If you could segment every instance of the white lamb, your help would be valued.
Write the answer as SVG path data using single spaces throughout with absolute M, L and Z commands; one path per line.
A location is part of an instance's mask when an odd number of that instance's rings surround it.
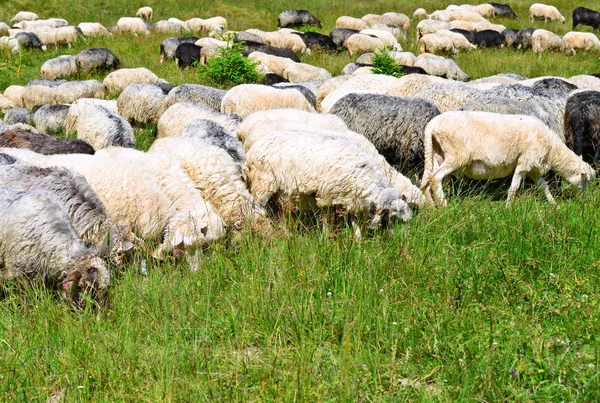
M 295 131 L 287 132 L 283 131 L 270 133 L 256 142 L 247 154 L 251 193 L 255 196 L 259 204 L 266 205 L 271 198 L 275 196 L 284 208 L 290 210 L 304 210 L 317 208 L 336 207 L 347 213 L 365 219 L 370 213 L 374 216 L 370 221 L 370 225 L 377 225 L 392 217 L 397 217 L 405 221 L 411 219 L 411 211 L 395 189 L 391 188 L 389 182 L 384 173 L 372 159 L 356 142 L 340 137 L 333 137 L 315 133 L 304 133 L 300 136 Z
M 121 34 L 131 34 L 136 36 L 141 34 L 142 35 L 149 35 L 149 31 L 146 25 L 142 19 L 137 17 L 121 17 L 118 21 L 115 28 L 115 32 Z
M 153 13 L 153 9 L 150 7 L 146 6 L 138 9 L 135 15 L 135 16 L 146 20 L 147 21 L 151 21 L 152 19 Z
M 78 25 L 82 32 L 85 37 L 91 37 L 106 36 L 110 35 L 109 31 L 101 24 L 96 22 L 83 22 Z
M 536 19 L 544 19 L 544 22 L 551 21 L 559 21 L 562 23 L 566 22 L 564 16 L 560 13 L 556 7 L 542 4 L 540 3 L 535 3 L 530 6 L 529 11 L 529 18 L 531 23 Z
M 315 110 L 303 95 L 295 89 L 275 88 L 263 85 L 249 84 L 243 84 L 232 88 L 227 92 L 222 101 L 221 108 L 221 112 L 226 113 L 234 113 L 244 118 L 252 113 L 257 111 L 270 109 L 291 108 L 299 109 L 314 112 Z
M 600 41 L 597 36 L 593 33 L 587 32 L 568 32 L 563 38 L 567 45 L 575 50 L 592 51 L 600 52 Z
M 525 115 L 504 115 L 487 112 L 476 112 L 454 111 L 444 113 L 431 120 L 425 131 L 425 167 L 421 187 L 428 198 L 432 192 L 435 202 L 445 204 L 444 195 L 441 183 L 444 177 L 456 171 L 474 179 L 485 179 L 502 178 L 512 174 L 513 178 L 508 195 L 507 204 L 514 198 L 524 178 L 527 177 L 540 184 L 547 198 L 551 203 L 555 203 L 553 198 L 543 177 L 552 169 L 573 186 L 580 188 L 587 184 L 595 174 L 594 170 L 570 149 L 539 119 Z

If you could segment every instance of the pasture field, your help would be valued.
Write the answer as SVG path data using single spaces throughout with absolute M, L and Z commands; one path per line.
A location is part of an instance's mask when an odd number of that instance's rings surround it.
M 505 208 L 507 181 L 480 184 L 460 179 L 447 185 L 451 200 L 446 208 L 419 211 L 408 225 L 397 225 L 393 231 L 368 234 L 357 244 L 349 227 L 323 230 L 317 220 L 288 217 L 269 238 L 246 231 L 234 241 L 212 244 L 196 272 L 184 262 L 154 262 L 148 253 L 139 251 L 130 265 L 114 270 L 106 307 L 75 310 L 45 288 L 0 284 L 0 401 L 228 401 L 488 401 L 600 401 L 600 186 L 596 183 L 580 195 L 558 186 L 553 189 L 559 208 L 547 203 L 540 189 L 528 185 L 511 207 Z M 258 28 L 275 30 L 277 13 L 288 8 L 306 8 L 323 21 L 323 33 L 331 31 L 338 16 L 397 11 L 411 15 L 418 6 L 430 12 L 451 3 L 440 1 L 275 1 L 255 0 L 218 2 L 198 1 L 126 1 L 4 0 L 0 7 L 0 21 L 8 21 L 19 10 L 33 10 L 43 17 L 63 17 L 73 24 L 90 20 L 113 26 L 119 17 L 133 15 L 139 6 L 152 5 L 155 19 L 224 16 L 232 29 Z M 16 60 L 0 54 L 0 90 L 38 77 L 42 61 L 63 54 L 74 54 L 88 47 L 110 47 L 126 68 L 145 66 L 174 85 L 198 80 L 191 69 L 181 74 L 172 61 L 159 65 L 159 43 L 169 35 L 153 35 L 148 38 L 119 36 L 80 42 L 71 49 L 27 50 Z M 574 57 L 505 50 L 476 50 L 456 57 L 457 64 L 473 78 L 508 72 L 530 76 L 553 75 L 566 76 L 600 72 L 598 54 L 582 53 Z M 315 54 L 302 59 L 337 74 L 355 57 Z M 570 14 L 577 5 L 598 9 L 595 0 L 552 2 L 567 17 L 566 24 L 547 24 L 550 30 L 562 34 L 570 30 Z M 515 21 L 496 19 L 509 27 L 544 26 L 544 22 L 529 23 L 526 15 L 530 3 L 520 0 L 509 3 L 522 19 Z M 137 129 L 139 148 L 148 149 L 154 137 L 154 128 Z M 405 49 L 415 51 L 413 23 L 411 44 L 401 43 Z

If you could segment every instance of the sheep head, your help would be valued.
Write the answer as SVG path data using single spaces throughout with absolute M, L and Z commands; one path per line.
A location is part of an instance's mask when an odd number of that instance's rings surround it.
M 77 262 L 66 277 L 62 284 L 62 288 L 64 292 L 64 296 L 70 296 L 80 303 L 84 301 L 79 298 L 82 293 L 87 294 L 94 292 L 96 297 L 102 295 L 108 287 L 110 280 L 110 273 L 103 260 L 95 256 L 88 256 Z

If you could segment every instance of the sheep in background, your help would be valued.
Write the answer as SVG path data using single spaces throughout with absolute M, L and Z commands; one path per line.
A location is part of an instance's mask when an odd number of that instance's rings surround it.
M 161 20 L 152 26 L 152 32 L 156 33 L 181 35 L 184 30 L 185 30 L 185 26 L 183 22 L 179 23 L 178 22 Z
M 120 17 L 115 28 L 115 33 L 120 34 L 131 34 L 135 36 L 140 35 L 149 35 L 149 31 L 146 25 L 142 19 L 137 17 Z
M 343 119 L 350 129 L 362 134 L 373 143 L 381 155 L 383 155 L 390 164 L 401 167 L 400 171 L 418 169 L 423 161 L 423 133 L 428 122 L 440 113 L 437 107 L 427 101 L 416 98 L 405 98 L 374 94 L 364 94 L 356 93 L 347 95 L 335 103 L 330 113 Z
M 373 52 L 377 50 L 386 47 L 384 43 L 381 39 L 365 34 L 358 33 L 350 36 L 346 41 L 346 46 L 350 55 L 366 53 Z
M 60 103 L 71 103 L 80 98 L 100 98 L 104 96 L 104 88 L 100 82 L 96 80 L 86 80 L 84 81 L 74 81 L 55 83 L 42 83 L 30 85 L 25 86 L 22 92 L 22 99 L 24 107 L 31 109 L 37 105 Z
M 254 201 L 247 188 L 245 181 L 245 173 L 240 169 L 238 161 L 224 149 L 214 144 L 210 137 L 184 136 L 157 139 L 148 152 L 157 152 L 166 153 L 175 157 L 179 160 L 187 174 L 201 192 L 202 196 L 212 204 L 217 212 L 224 220 L 227 225 L 239 231 L 246 220 L 255 218 L 256 214 L 265 214 L 261 209 L 254 205 Z
M 392 24 L 386 22 L 383 24 L 399 27 L 404 31 L 408 31 L 410 28 L 410 20 L 408 16 L 404 14 L 400 13 L 392 12 L 387 12 L 381 15 L 385 18 Z
M 436 32 L 442 29 L 449 30 L 453 30 L 454 26 L 448 22 L 442 22 L 430 19 L 426 19 L 419 22 L 417 26 L 417 41 L 423 36 L 427 34 L 431 34 Z
M 586 32 L 568 32 L 563 38 L 567 45 L 575 50 L 592 51 L 600 52 L 600 41 L 596 35 L 592 33 Z
M 312 25 L 321 28 L 321 22 L 308 11 L 306 10 L 283 10 L 278 16 L 278 28 L 299 28 L 306 25 Z
M 220 16 L 216 16 L 207 19 L 193 18 L 186 21 L 185 24 L 187 29 L 194 32 L 202 32 L 221 31 L 227 28 L 227 22 L 225 18 Z
M 399 193 L 391 187 L 384 173 L 368 154 L 356 143 L 345 138 L 328 136 L 317 133 L 283 132 L 271 132 L 257 141 L 247 153 L 250 189 L 260 206 L 266 206 L 271 198 L 276 197 L 279 204 L 288 210 L 304 210 L 317 208 L 334 207 L 342 209 L 344 213 L 358 216 L 361 222 L 369 213 L 373 213 L 370 225 L 386 224 L 388 219 L 397 217 L 405 221 L 409 220 L 412 214 L 408 206 L 400 197 Z M 360 236 L 360 229 L 355 235 Z
M 348 38 L 352 35 L 360 32 L 359 30 L 344 28 L 336 28 L 331 31 L 329 35 L 334 43 L 338 48 L 342 47 L 346 47 L 346 42 Z
M 81 154 L 94 154 L 94 149 L 87 143 L 81 140 L 75 139 L 67 139 L 55 137 L 28 130 L 11 128 L 0 133 L 0 147 L 6 147 L 23 149 L 27 149 L 43 155 L 76 153 Z
M 120 65 L 119 59 L 114 55 L 110 49 L 106 48 L 89 48 L 79 53 L 76 58 L 76 63 L 79 74 L 85 74 L 104 71 L 110 71 L 118 69 Z
M 423 8 L 418 8 L 414 11 L 413 15 L 413 19 L 416 20 L 420 20 L 427 19 L 428 17 L 428 15 L 425 9 Z
M 518 17 L 509 5 L 499 3 L 491 2 L 487 4 L 489 4 L 494 8 L 494 12 L 496 17 L 503 17 L 507 18 L 518 19 Z
M 334 51 L 337 49 L 337 45 L 334 43 L 330 37 L 319 33 L 313 32 L 307 32 L 303 33 L 299 32 L 295 32 L 292 34 L 298 35 L 302 39 L 305 44 L 310 50 L 327 51 Z
M 174 37 L 172 38 L 168 38 L 161 42 L 160 47 L 160 63 L 162 63 L 167 59 L 174 59 L 176 50 L 179 45 L 183 43 L 189 43 L 193 44 L 200 38 L 196 37 L 184 37 L 186 38 L 178 37 Z
M 0 38 L 0 49 L 10 53 L 13 57 L 14 56 L 18 55 L 21 49 L 21 46 L 18 40 L 14 38 L 11 38 L 7 36 L 3 36 L 1 37 Z
M 56 79 L 60 79 L 72 77 L 76 76 L 78 72 L 76 62 L 76 56 L 63 55 L 56 58 L 50 59 L 43 63 L 40 69 L 41 78 Z
M 39 37 L 35 34 L 31 32 L 18 32 L 14 37 L 22 48 L 33 48 L 40 49 L 45 52 L 47 48 L 45 44 L 43 44 Z
M 151 84 L 131 84 L 123 90 L 117 100 L 117 107 L 118 113 L 128 121 L 133 124 L 145 125 L 149 123 L 156 124 L 161 116 L 171 104 L 171 98 L 162 91 L 158 86 Z
M 107 75 L 103 81 L 103 84 L 108 92 L 112 94 L 118 95 L 127 87 L 132 84 L 154 84 L 159 80 L 158 76 L 146 68 L 140 67 L 142 68 L 122 69 L 114 71 Z
M 575 55 L 574 49 L 570 47 L 562 37 L 551 32 L 546 30 L 540 29 L 536 29 L 533 33 L 531 38 L 532 42 L 532 48 L 534 53 L 542 53 L 548 51 L 554 51 L 563 52 L 573 56 Z
M 425 131 L 425 169 L 421 186 L 427 196 L 432 190 L 434 202 L 445 204 L 444 195 L 441 183 L 444 177 L 456 170 L 473 179 L 486 179 L 501 178 L 513 174 L 513 179 L 508 193 L 507 204 L 514 198 L 524 178 L 527 177 L 540 184 L 547 198 L 551 203 L 555 203 L 543 176 L 551 170 L 556 172 L 573 186 L 582 188 L 596 173 L 552 133 L 545 124 L 536 118 L 524 115 L 503 115 L 485 112 L 471 112 L 455 111 L 445 113 L 433 119 L 428 125 Z
M 288 80 L 292 83 L 309 82 L 318 81 L 331 78 L 331 74 L 328 70 L 308 64 L 304 63 L 291 63 L 286 66 L 283 71 L 282 74 L 283 77 Z
M 77 173 L 61 167 L 44 168 L 18 163 L 0 170 L 0 186 L 10 187 L 24 191 L 46 190 L 54 194 L 65 206 L 75 230 L 87 246 L 94 248 L 101 258 L 111 258 L 115 263 L 120 264 L 123 253 L 133 248 L 134 235 L 125 229 L 114 225 L 104 205 L 98 198 L 83 176 Z
M 254 61 L 258 62 L 266 67 L 271 72 L 278 75 L 283 76 L 285 68 L 295 63 L 291 59 L 268 54 L 262 52 L 256 51 L 248 55 L 248 58 Z
M 96 22 L 81 22 L 78 26 L 82 33 L 86 37 L 90 37 L 109 36 L 110 34 L 108 30 L 101 24 Z
M 532 47 L 532 36 L 536 29 L 532 28 L 525 28 L 520 30 L 519 29 L 517 36 L 517 48 L 520 49 L 524 50 L 528 49 Z
M 596 163 L 600 154 L 600 92 L 596 91 L 582 91 L 572 95 L 567 99 L 565 111 L 564 120 L 566 143 L 575 153 L 588 161 L 592 161 Z
M 40 132 L 48 134 L 57 134 L 66 128 L 66 122 L 70 105 L 66 104 L 50 104 L 48 105 L 44 105 L 35 110 L 32 117 L 33 124 Z
M 44 20 L 26 21 L 22 21 L 13 25 L 13 27 L 21 29 L 25 31 L 32 31 L 37 29 L 52 28 L 56 28 L 65 27 L 69 25 L 67 20 L 59 18 L 50 18 Z
M 135 15 L 135 16 L 146 20 L 147 21 L 152 21 L 153 11 L 151 7 L 146 6 L 138 9 Z
M 25 108 L 12 108 L 5 113 L 4 120 L 8 125 L 12 125 L 18 123 L 29 124 L 31 120 L 31 115 L 32 115 L 31 111 Z
M 572 29 L 575 30 L 576 26 L 580 24 L 590 26 L 597 32 L 600 27 L 600 12 L 583 7 L 578 7 L 573 10 L 572 17 Z
M 529 18 L 530 22 L 534 22 L 535 19 L 544 19 L 544 22 L 551 21 L 559 21 L 564 24 L 565 20 L 564 16 L 560 13 L 556 7 L 552 6 L 545 5 L 540 3 L 535 3 L 530 6 L 529 11 Z
M 50 287 L 55 287 L 59 283 L 75 297 L 80 292 L 86 293 L 93 289 L 98 292 L 104 292 L 109 285 L 110 274 L 105 264 L 92 249 L 88 248 L 77 234 L 71 223 L 64 205 L 50 192 L 40 190 L 25 192 L 2 186 L 0 190 L 0 253 L 0 276 L 6 280 L 14 280 L 39 278 Z
M 365 29 L 369 29 L 369 24 L 365 21 L 361 19 L 347 16 L 342 16 L 337 19 L 335 24 L 335 28 L 341 28 L 357 30 L 359 31 Z
M 187 124 L 196 119 L 206 119 L 214 121 L 220 124 L 228 130 L 234 132 L 240 124 L 242 120 L 239 116 L 232 114 L 224 114 L 196 104 L 188 102 L 181 102 L 170 106 L 161 116 L 158 121 L 157 128 L 157 138 L 175 136 L 179 136 Z
M 196 63 L 200 63 L 201 57 L 201 53 L 202 47 L 196 45 L 192 43 L 185 42 L 178 45 L 175 51 L 175 61 L 180 70 L 193 65 Z
M 38 15 L 36 13 L 25 11 L 19 11 L 10 21 L 10 23 L 14 25 L 15 24 L 19 23 L 22 21 L 35 21 L 39 19 Z
M 438 35 L 437 34 L 428 34 L 421 37 L 418 42 L 419 48 L 419 53 L 430 53 L 438 55 L 444 55 L 452 57 L 456 56 L 458 52 L 454 46 L 453 39 L 447 36 Z
M 133 129 L 129 123 L 121 116 L 117 113 L 108 109 L 103 106 L 94 104 L 90 105 L 83 104 L 78 106 L 77 117 L 73 129 L 77 134 L 77 138 L 86 141 L 96 150 L 112 146 L 117 147 L 136 148 L 136 144 Z M 72 129 L 67 124 L 67 130 Z
M 393 49 L 397 51 L 402 51 L 402 49 L 398 42 L 396 38 L 393 34 L 389 32 L 384 30 L 373 29 L 368 29 L 362 30 L 358 33 L 378 38 L 383 42 L 385 46 Z
M 243 84 L 232 88 L 227 93 L 223 99 L 221 107 L 221 112 L 226 113 L 234 113 L 244 118 L 254 112 L 267 109 L 294 108 L 314 112 L 314 109 L 302 94 L 295 90 L 291 89 L 278 89 L 262 85 L 248 84 Z
M 267 32 L 264 38 L 264 44 L 280 48 L 290 49 L 297 54 L 310 54 L 310 50 L 299 36 L 292 33 L 285 32 L 280 30 L 275 32 Z
M 219 111 L 223 97 L 224 97 L 227 91 L 207 86 L 195 84 L 184 84 L 173 88 L 168 94 L 172 103 L 187 102 L 210 108 Z

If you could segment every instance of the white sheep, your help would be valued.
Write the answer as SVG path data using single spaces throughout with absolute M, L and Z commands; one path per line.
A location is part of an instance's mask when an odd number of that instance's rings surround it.
M 378 224 L 387 217 L 398 217 L 405 221 L 411 218 L 410 208 L 400 197 L 399 193 L 391 187 L 384 173 L 368 154 L 356 143 L 342 137 L 329 136 L 318 133 L 302 133 L 281 131 L 268 134 L 256 142 L 247 154 L 250 188 L 259 205 L 266 205 L 271 198 L 275 196 L 284 208 L 304 210 L 317 208 L 338 207 L 346 213 L 364 218 L 370 213 L 374 214 L 371 224 Z
M 366 53 L 373 52 L 377 50 L 386 47 L 384 43 L 381 39 L 364 34 L 357 33 L 350 36 L 346 41 L 346 46 L 350 55 Z
M 177 35 L 181 35 L 185 28 L 183 22 L 181 23 L 173 22 L 165 20 L 160 20 L 152 27 L 152 31 L 156 33 L 167 34 Z
M 410 29 L 410 20 L 408 16 L 404 14 L 400 13 L 392 12 L 385 12 L 382 16 L 388 19 L 392 24 L 385 24 L 395 26 L 402 28 L 402 30 L 407 31 Z
M 309 82 L 317 80 L 327 79 L 331 79 L 331 73 L 327 70 L 323 68 L 304 63 L 291 63 L 283 70 L 281 75 L 286 79 L 292 83 Z
M 428 15 L 425 9 L 423 8 L 418 8 L 414 11 L 413 15 L 413 19 L 416 20 L 420 20 L 427 19 L 428 17 Z
M 502 178 L 512 174 L 513 178 L 508 195 L 507 204 L 514 198 L 524 178 L 527 177 L 540 184 L 548 200 L 554 204 L 554 200 L 543 177 L 552 169 L 573 186 L 582 187 L 595 175 L 593 169 L 571 150 L 539 119 L 525 115 L 504 115 L 486 112 L 453 111 L 444 113 L 431 120 L 425 131 L 425 167 L 421 187 L 428 198 L 432 192 L 434 202 L 446 204 L 441 184 L 444 177 L 456 171 L 474 179 L 485 179 Z
M 147 21 L 152 21 L 153 11 L 151 7 L 146 6 L 138 9 L 135 15 L 135 16 L 146 20 Z
M 224 219 L 225 223 L 235 229 L 240 229 L 246 219 L 252 219 L 255 214 L 262 214 L 261 210 L 254 205 L 254 201 L 247 188 L 245 181 L 245 174 L 239 168 L 238 164 L 226 150 L 211 143 L 204 138 L 196 137 L 182 137 L 157 138 L 148 152 L 157 152 L 166 153 L 175 157 L 179 160 L 183 168 L 199 190 L 203 197 L 213 205 L 217 213 Z
M 241 121 L 240 117 L 236 115 L 220 113 L 210 108 L 205 107 L 189 102 L 179 102 L 170 106 L 160 117 L 157 124 L 157 138 L 163 137 L 178 136 L 181 134 L 187 124 L 196 119 L 206 119 L 214 121 L 220 124 L 231 132 L 235 132 Z
M 487 22 L 486 18 L 485 18 L 478 13 L 467 10 L 457 10 L 449 13 L 448 21 L 451 22 L 456 20 L 474 22 Z
M 104 87 L 98 80 L 85 80 L 83 81 L 70 81 L 64 82 L 57 86 L 37 85 L 29 85 L 24 87 L 21 96 L 25 108 L 31 109 L 36 105 L 60 103 L 66 104 L 74 102 L 80 98 L 100 98 L 104 97 Z
M 563 38 L 567 45 L 568 45 L 575 50 L 592 51 L 600 51 L 600 41 L 596 35 L 592 33 L 588 32 L 572 32 L 574 31 L 566 33 Z
M 22 96 L 24 88 L 23 86 L 11 85 L 5 89 L 3 93 L 3 97 L 9 100 L 15 107 L 19 108 L 24 107 L 23 102 Z
M 109 31 L 101 24 L 96 22 L 81 22 L 78 26 L 85 37 L 91 37 L 106 36 L 110 35 Z
M 561 36 L 557 35 L 550 31 L 542 29 L 536 29 L 533 33 L 531 38 L 533 53 L 541 53 L 551 51 L 563 52 L 571 55 L 575 55 L 575 50 L 570 46 L 567 43 Z
M 292 33 L 289 33 L 281 30 L 274 32 L 267 32 L 264 39 L 265 43 L 268 45 L 276 47 L 289 49 L 296 53 L 303 53 L 310 54 L 310 49 L 306 45 L 300 36 Z
M 18 55 L 21 50 L 21 48 L 20 44 L 18 40 L 14 38 L 6 36 L 2 36 L 1 38 L 0 36 L 0 47 L 3 51 L 10 52 L 11 55 L 14 56 Z
M 48 285 L 55 286 L 62 282 L 63 289 L 67 290 L 75 296 L 80 292 L 88 292 L 93 288 L 101 293 L 108 287 L 110 280 L 110 273 L 105 264 L 92 249 L 87 247 L 78 235 L 72 225 L 65 207 L 51 192 L 44 190 L 26 192 L 6 187 L 0 187 L 0 257 L 0 277 L 6 280 L 29 279 L 39 278 Z
M 149 35 L 149 31 L 146 25 L 142 19 L 137 17 L 121 17 L 118 21 L 115 28 L 115 32 L 120 34 L 145 35 Z
M 352 29 L 360 31 L 360 30 L 369 28 L 369 24 L 360 18 L 356 18 L 347 16 L 341 16 L 336 20 L 335 27 L 340 28 Z
M 10 21 L 10 23 L 14 25 L 15 24 L 19 23 L 22 21 L 34 21 L 39 19 L 38 15 L 36 13 L 25 11 L 19 11 Z
M 205 32 L 218 31 L 227 28 L 227 22 L 225 18 L 218 16 L 207 19 L 195 18 L 190 19 L 185 22 L 185 25 L 187 29 L 193 32 Z
M 458 50 L 469 50 L 476 49 L 476 45 L 471 44 L 465 37 L 464 35 L 454 32 L 447 30 L 440 30 L 435 33 L 435 35 L 447 37 L 451 39 L 454 47 Z M 414 66 L 414 60 L 412 64 Z M 421 52 L 424 53 L 426 52 Z
M 461 81 L 467 81 L 470 77 L 460 69 L 454 60 L 442 58 L 426 56 L 426 54 L 422 54 L 417 57 L 415 62 L 414 67 L 419 67 L 426 71 L 429 74 L 437 76 L 444 76 L 449 79 Z
M 529 18 L 531 23 L 536 19 L 544 19 L 544 22 L 551 21 L 559 21 L 562 23 L 566 22 L 564 16 L 560 13 L 556 7 L 542 4 L 540 3 L 535 3 L 530 6 L 529 11 Z
M 454 57 L 458 52 L 455 47 L 453 41 L 451 37 L 435 33 L 433 34 L 428 34 L 421 37 L 418 42 L 419 48 L 419 53 L 427 53 L 447 55 L 447 56 Z
M 67 114 L 65 126 L 66 133 L 76 133 L 75 125 L 78 117 L 79 111 L 86 107 L 90 105 L 99 105 L 113 112 L 117 112 L 117 100 L 107 100 L 92 98 L 81 98 L 72 103 Z
M 40 69 L 41 77 L 51 79 L 59 79 L 73 77 L 77 75 L 76 56 L 65 55 L 50 59 L 43 63 Z
M 248 58 L 252 60 L 260 63 L 267 67 L 269 70 L 275 74 L 282 76 L 285 69 L 292 64 L 296 63 L 288 58 L 271 55 L 261 52 L 256 51 L 249 54 Z
M 118 113 L 131 123 L 145 125 L 148 123 L 156 124 L 161 116 L 170 105 L 171 100 L 158 86 L 150 84 L 131 84 L 122 91 L 117 100 Z
M 5 113 L 14 108 L 16 108 L 14 104 L 11 100 L 7 98 L 2 95 L 0 95 L 0 112 Z
M 242 84 L 230 89 L 224 97 L 221 106 L 221 112 L 226 113 L 234 113 L 244 118 L 252 113 L 257 111 L 270 109 L 291 108 L 299 109 L 314 112 L 315 110 L 303 95 L 298 91 L 294 89 L 280 89 L 262 85 L 250 84 Z
M 496 16 L 495 10 L 493 6 L 490 4 L 480 4 L 466 9 L 471 12 L 477 13 L 483 17 L 486 18 L 495 18 Z
M 70 125 L 69 119 L 67 122 L 67 130 L 72 129 L 77 133 L 77 138 L 85 141 L 89 144 L 96 150 L 112 146 L 132 148 L 136 147 L 133 129 L 129 123 L 121 116 L 117 113 L 106 108 L 98 104 L 93 104 L 81 103 L 77 107 L 76 119 L 74 125 Z
M 119 94 L 128 86 L 132 84 L 154 84 L 159 80 L 158 76 L 146 68 L 140 67 L 141 68 L 123 69 L 119 69 L 108 74 L 104 79 L 103 84 L 108 92 L 115 95 Z
M 391 33 L 384 30 L 373 29 L 369 29 L 362 30 L 358 33 L 367 35 L 374 36 L 381 40 L 386 46 L 398 51 L 403 51 L 397 40 L 395 36 Z
M 417 42 L 423 35 L 434 33 L 441 29 L 450 30 L 454 28 L 452 24 L 448 22 L 442 22 L 430 19 L 426 19 L 421 21 L 417 24 Z

